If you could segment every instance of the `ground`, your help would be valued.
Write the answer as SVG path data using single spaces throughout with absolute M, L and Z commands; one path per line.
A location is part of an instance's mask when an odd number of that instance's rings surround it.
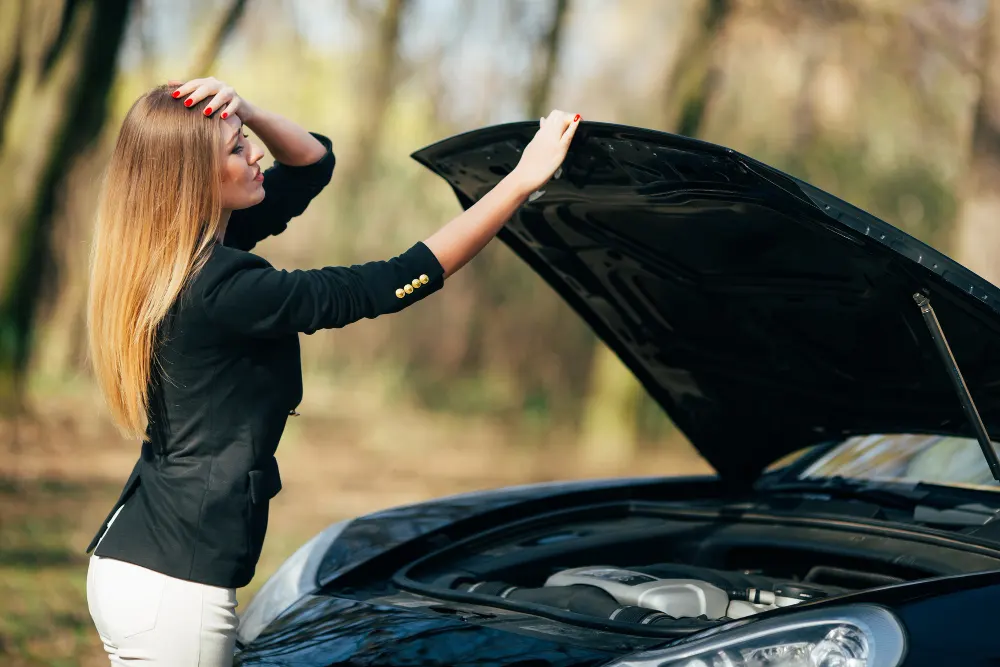
M 680 441 L 646 448 L 640 458 L 613 463 L 588 464 L 575 455 L 571 436 L 550 433 L 532 440 L 514 434 L 502 424 L 479 418 L 436 415 L 396 404 L 389 420 L 378 400 L 361 405 L 349 396 L 314 396 L 313 402 L 302 407 L 303 416 L 291 419 L 278 453 L 284 489 L 272 502 L 269 531 L 254 581 L 237 595 L 242 609 L 269 575 L 302 543 L 331 522 L 379 509 L 458 492 L 541 481 L 622 475 L 681 474 L 706 471 L 705 464 Z M 71 666 L 95 667 L 108 665 L 87 611 L 85 588 L 87 559 L 84 549 L 114 501 L 136 457 L 135 445 L 121 439 L 99 415 L 100 406 L 55 400 L 18 424 L 16 438 L 12 422 L 0 422 L 0 663 L 6 667 Z M 319 409 L 319 405 L 339 405 L 338 411 Z

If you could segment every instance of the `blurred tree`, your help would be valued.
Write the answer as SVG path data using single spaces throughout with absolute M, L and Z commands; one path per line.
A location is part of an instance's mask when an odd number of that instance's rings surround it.
M 402 63 L 400 51 L 401 30 L 413 0 L 387 0 L 381 7 L 352 0 L 348 4 L 349 13 L 363 26 L 362 67 L 355 68 L 352 93 L 357 91 L 357 101 L 351 100 L 350 105 L 355 108 L 349 116 L 353 130 L 350 140 L 335 145 L 338 161 L 338 174 L 333 183 L 337 193 L 336 218 L 345 222 L 336 229 L 335 247 L 321 261 L 328 264 L 332 256 L 345 264 L 373 259 L 373 255 L 383 253 L 388 236 L 394 231 L 382 224 L 366 195 L 371 187 L 380 182 L 377 166 L 383 165 L 380 154 L 381 145 L 386 133 L 386 124 L 401 74 Z M 307 352 L 310 362 L 327 369 L 333 366 L 337 348 L 329 344 Z M 362 340 L 352 349 L 360 355 L 370 354 L 382 339 L 375 333 Z
M 38 297 L 35 338 L 29 362 L 29 374 L 56 382 L 64 381 L 83 369 L 86 359 L 86 342 L 81 333 L 86 325 L 87 269 L 92 223 L 90 212 L 95 209 L 97 192 L 92 174 L 101 173 L 116 139 L 118 126 L 105 122 L 92 145 L 78 154 L 61 187 L 62 195 L 52 215 L 50 252 L 52 263 L 58 270 L 49 274 Z M 219 10 L 218 19 L 207 31 L 202 43 L 188 69 L 174 72 L 170 76 L 190 78 L 212 75 L 221 51 L 236 32 L 247 6 L 247 0 L 227 0 L 226 5 Z M 145 88 L 153 83 L 145 77 L 141 77 Z
M 24 371 L 29 356 L 38 297 L 46 269 L 52 269 L 47 261 L 51 216 L 62 188 L 77 156 L 88 148 L 100 133 L 130 4 L 129 0 L 51 0 L 44 2 L 8 0 L 4 4 L 0 69 L 4 76 L 0 83 L 0 168 L 10 181 L 0 198 L 0 370 L 0 411 L 20 407 Z
M 577 403 L 565 393 L 566 373 L 562 368 L 576 342 L 572 333 L 580 328 L 579 319 L 553 291 L 538 285 L 536 276 L 525 263 L 495 241 L 463 271 L 462 282 L 473 290 L 471 297 L 477 311 L 468 327 L 471 352 L 465 359 L 468 368 L 484 369 L 488 377 L 503 378 L 498 384 L 507 384 L 506 396 L 498 399 L 523 423 L 545 426 L 566 402 Z M 536 120 L 559 105 L 551 102 L 567 23 L 577 3 L 566 0 L 551 0 L 541 9 L 540 4 L 523 0 L 506 5 L 503 32 L 512 35 L 511 40 L 523 43 L 528 57 L 526 76 L 513 82 L 524 94 L 523 108 L 529 119 Z M 544 331 L 565 350 L 557 355 L 545 344 L 539 344 L 537 331 Z M 588 331 L 584 345 L 589 348 L 592 338 Z M 504 87 L 501 82 L 495 95 L 499 97 Z
M 190 72 L 191 77 L 203 77 L 211 75 L 221 49 L 234 32 L 246 10 L 247 0 L 230 0 L 220 13 L 220 19 L 208 36 L 195 59 Z
M 383 11 L 374 17 L 368 17 L 373 38 L 371 51 L 359 82 L 362 91 L 356 138 L 349 148 L 350 165 L 342 174 L 340 184 L 345 214 L 350 222 L 354 219 L 364 186 L 371 176 L 372 167 L 375 163 L 388 109 L 392 100 L 400 58 L 398 53 L 401 25 L 411 0 L 387 0 Z M 364 11 L 356 7 L 355 13 Z M 349 247 L 353 249 L 354 243 L 349 243 Z M 351 228 L 357 227 L 349 222 Z
M 503 245 L 494 241 L 469 265 L 450 280 L 446 291 L 426 305 L 387 321 L 395 336 L 380 348 L 380 357 L 406 358 L 408 378 L 419 386 L 419 400 L 436 409 L 482 413 L 504 419 L 519 429 L 518 442 L 524 443 L 547 428 L 576 422 L 587 368 L 577 360 L 589 358 L 594 336 L 554 292 L 538 282 L 538 276 Z M 576 2 L 518 0 L 507 3 L 455 3 L 472 14 L 468 27 L 462 15 L 458 19 L 463 36 L 443 52 L 446 68 L 429 78 L 445 77 L 442 88 L 449 93 L 428 141 L 510 114 L 538 117 L 554 107 L 566 108 L 564 102 L 553 102 L 553 87 L 567 69 L 560 66 L 561 45 L 572 39 L 568 29 Z M 413 204 L 442 194 L 445 206 L 435 206 L 434 218 L 426 223 L 435 226 L 455 212 L 453 197 L 436 182 L 413 181 L 423 191 L 402 194 Z M 464 54 L 484 49 L 504 56 L 472 63 Z M 459 81 L 453 66 L 464 59 L 468 79 Z M 405 181 L 381 182 L 386 192 L 401 191 Z M 379 205 L 373 197 L 366 201 L 365 214 L 376 216 Z M 410 205 L 399 229 L 413 229 Z M 482 44 L 485 32 L 500 44 Z M 355 333 L 338 334 L 341 342 Z M 418 98 L 431 96 L 421 91 Z M 440 99 L 427 104 L 441 105 Z M 388 149 L 381 158 L 388 160 Z
M 569 4 L 569 0 L 555 0 L 553 14 L 547 30 L 537 46 L 541 57 L 535 62 L 541 62 L 530 82 L 528 97 L 528 111 L 530 119 L 547 115 L 550 110 L 547 107 L 557 63 Z
M 719 75 L 714 57 L 731 9 L 730 0 L 703 0 L 693 6 L 687 29 L 682 32 L 684 40 L 672 65 L 667 70 L 665 80 L 662 128 L 687 136 L 698 136 L 710 102 L 717 89 Z M 639 413 L 643 389 L 633 374 L 605 344 L 598 342 L 594 348 L 588 392 L 584 402 L 581 444 L 584 458 L 595 464 L 617 464 L 626 462 L 634 456 L 638 445 Z
M 5 117 L 13 96 L 20 56 L 21 40 L 19 33 L 24 2 L 2 2 L 0 6 L 0 118 Z M 2 142 L 4 125 L 0 123 L 0 142 Z
M 971 90 L 967 74 L 976 31 L 968 10 L 977 0 L 929 0 L 917 4 L 903 0 L 820 0 L 808 3 L 770 3 L 763 0 L 745 0 L 733 6 L 740 11 L 723 55 L 727 83 L 701 137 L 743 151 L 849 200 L 935 245 L 947 245 L 951 183 L 960 164 Z
M 682 41 L 676 61 L 668 71 L 668 80 L 663 89 L 665 95 L 663 127 L 678 134 L 694 137 L 698 136 L 706 113 L 706 108 L 718 84 L 719 74 L 713 55 L 717 52 L 717 41 L 720 37 L 726 19 L 731 9 L 730 0 L 703 0 L 693 13 L 691 24 L 682 34 Z
M 974 110 L 970 153 L 967 168 L 960 185 L 961 202 L 955 231 L 958 260 L 995 284 L 1000 284 L 1000 184 L 1000 4 L 989 2 L 982 28 L 979 64 L 979 94 Z

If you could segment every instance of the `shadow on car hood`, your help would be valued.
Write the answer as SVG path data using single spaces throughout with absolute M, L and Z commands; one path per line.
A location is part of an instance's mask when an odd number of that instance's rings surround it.
M 613 124 L 582 123 L 560 173 L 515 214 L 498 236 L 571 305 L 627 366 L 720 475 L 733 481 L 751 482 L 768 463 L 801 447 L 857 433 L 933 432 L 974 436 L 912 296 L 919 291 L 929 296 L 989 433 L 1000 436 L 1000 290 L 954 261 L 886 223 L 814 187 L 727 148 L 669 134 Z M 455 136 L 415 152 L 413 157 L 448 182 L 467 209 L 514 167 L 538 123 L 524 122 L 491 127 Z

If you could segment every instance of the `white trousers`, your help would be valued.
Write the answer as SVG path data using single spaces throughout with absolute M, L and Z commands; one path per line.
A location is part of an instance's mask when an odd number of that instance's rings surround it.
M 90 559 L 87 582 L 87 595 L 89 610 L 112 666 L 175 667 L 232 667 L 238 619 L 235 611 L 237 604 L 235 589 L 220 588 L 178 579 L 129 563 L 93 555 Z

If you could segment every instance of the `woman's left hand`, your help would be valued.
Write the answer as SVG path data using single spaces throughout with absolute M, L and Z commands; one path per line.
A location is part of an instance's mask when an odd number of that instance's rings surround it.
M 251 103 L 237 95 L 233 87 L 213 77 L 193 79 L 184 83 L 178 80 L 169 80 L 167 85 L 178 86 L 172 95 L 179 100 L 184 100 L 185 106 L 192 106 L 207 98 L 212 97 L 204 112 L 206 116 L 210 116 L 221 111 L 221 117 L 226 118 L 232 114 L 238 114 L 244 123 L 250 123 L 256 110 Z

